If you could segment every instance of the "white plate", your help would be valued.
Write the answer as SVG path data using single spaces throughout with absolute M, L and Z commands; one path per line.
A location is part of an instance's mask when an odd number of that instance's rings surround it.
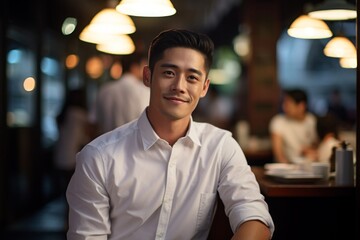
M 300 171 L 290 171 L 286 173 L 275 173 L 272 171 L 267 171 L 266 170 L 265 175 L 272 178 L 273 180 L 284 183 L 311 183 L 319 181 L 323 179 L 321 175 L 314 175 L 316 174 Z

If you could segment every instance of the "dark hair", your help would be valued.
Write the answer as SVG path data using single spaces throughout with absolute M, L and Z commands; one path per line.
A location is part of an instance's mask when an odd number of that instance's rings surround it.
M 123 71 L 126 72 L 130 71 L 130 69 L 133 64 L 137 64 L 140 65 L 143 60 L 147 60 L 147 56 L 145 52 L 135 52 L 131 54 L 123 56 L 122 61 Z
M 307 104 L 308 98 L 307 100 L 307 95 L 305 91 L 301 89 L 286 89 L 285 91 L 284 89 L 284 94 L 294 100 L 296 104 L 303 102 L 306 104 Z
M 198 51 L 205 55 L 205 64 L 206 72 L 208 73 L 212 64 L 213 59 L 214 45 L 211 39 L 207 35 L 186 30 L 180 29 L 171 29 L 162 32 L 153 39 L 150 46 L 148 54 L 149 66 L 152 73 L 156 62 L 163 57 L 163 52 L 167 49 L 175 47 L 181 47 L 190 48 Z

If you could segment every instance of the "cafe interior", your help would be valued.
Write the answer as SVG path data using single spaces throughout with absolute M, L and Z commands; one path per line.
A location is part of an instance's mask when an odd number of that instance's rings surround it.
M 360 200 L 357 137 L 358 72 L 357 67 L 358 24 L 357 15 L 359 8 L 356 0 L 173 0 L 169 1 L 131 0 L 53 0 L 17 1 L 2 0 L 0 10 L 0 55 L 1 59 L 0 74 L 0 223 L 3 239 L 18 239 L 57 240 L 66 239 L 66 203 L 62 192 L 57 188 L 53 154 L 59 136 L 56 119 L 70 90 L 79 89 L 85 90 L 88 109 L 92 108 L 99 88 L 105 83 L 119 79 L 122 74 L 121 58 L 136 51 L 146 51 L 152 39 L 163 30 L 171 28 L 183 28 L 204 33 L 211 37 L 215 45 L 214 62 L 209 74 L 211 82 L 207 96 L 200 101 L 193 115 L 194 120 L 208 122 L 232 132 L 234 137 L 239 143 L 259 183 L 260 188 L 267 202 L 275 224 L 274 240 L 314 239 L 360 239 Z M 266 174 L 266 167 L 273 166 L 276 161 L 273 155 L 269 127 L 270 119 L 281 111 L 282 89 L 300 88 L 306 91 L 308 98 L 308 110 L 318 116 L 327 115 L 335 94 L 344 111 L 339 116 L 339 138 L 349 144 L 352 150 L 353 183 L 349 185 L 338 185 L 334 175 L 324 179 L 303 179 L 294 180 L 274 178 Z M 210 232 L 209 239 L 230 239 L 232 232 L 220 202 Z M 125 2 L 140 3 L 134 8 L 126 9 Z M 320 15 L 330 9 L 333 15 Z M 159 7 L 159 3 L 168 5 Z

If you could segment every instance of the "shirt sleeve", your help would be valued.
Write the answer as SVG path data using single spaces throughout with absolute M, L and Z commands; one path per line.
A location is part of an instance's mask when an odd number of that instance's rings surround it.
M 109 204 L 109 198 L 104 186 L 105 180 L 104 168 L 98 151 L 94 148 L 88 145 L 77 155 L 77 159 L 76 168 L 72 178 L 68 186 L 66 195 L 69 206 L 69 229 L 67 235 L 67 240 L 90 240 L 94 239 L 99 240 L 105 240 L 110 233 Z
M 247 163 L 245 156 L 238 143 L 231 137 L 227 137 L 223 143 L 223 150 L 222 152 L 223 160 L 218 191 L 225 207 L 225 211 L 229 219 L 232 230 L 235 232 L 239 225 L 249 220 L 259 220 L 269 227 L 273 235 L 274 229 L 274 224 L 271 216 L 268 210 L 268 206 L 264 199 L 264 196 L 260 193 L 260 189 L 255 177 L 250 167 Z

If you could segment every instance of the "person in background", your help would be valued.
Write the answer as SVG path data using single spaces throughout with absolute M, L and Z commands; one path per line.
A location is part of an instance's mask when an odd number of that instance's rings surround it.
M 55 180 L 57 190 L 61 195 L 65 200 L 65 192 L 72 175 L 74 173 L 76 162 L 76 155 L 81 149 L 84 146 L 89 142 L 92 136 L 88 119 L 88 115 L 85 92 L 81 89 L 76 89 L 69 92 L 61 111 L 57 117 L 57 123 L 59 136 L 54 148 L 54 153 L 53 158 L 56 179 Z M 67 220 L 66 218 L 65 224 L 67 224 Z
M 283 112 L 276 115 L 271 119 L 269 126 L 269 131 L 271 135 L 271 140 L 274 157 L 276 162 L 283 163 L 298 163 L 299 159 L 307 159 L 313 161 L 317 158 L 317 154 L 316 147 L 318 139 L 316 131 L 316 117 L 307 110 L 307 93 L 301 89 L 290 89 L 288 90 L 284 90 L 282 106 Z
M 218 198 L 222 200 L 234 234 L 233 239 L 261 240 L 270 239 L 274 230 L 274 225 L 263 195 L 240 147 L 229 131 L 221 129 L 207 123 L 194 122 L 191 116 L 200 99 L 206 95 L 210 82 L 208 75 L 212 63 L 214 44 L 208 36 L 187 30 L 171 29 L 162 32 L 152 40 L 149 50 L 149 65 L 143 69 L 143 83 L 150 88 L 150 103 L 138 119 L 100 136 L 87 145 L 77 156 L 77 165 L 67 191 L 67 199 L 70 206 L 70 226 L 67 236 L 67 240 L 94 239 L 200 239 L 207 239 L 215 212 Z
M 145 54 L 136 52 L 132 54 L 125 56 L 122 62 L 124 74 L 119 79 L 108 83 L 102 86 L 99 91 L 97 96 L 95 108 L 95 121 L 100 134 L 107 132 L 116 128 L 139 117 L 141 113 L 149 103 L 150 91 L 142 82 L 142 70 L 147 62 L 147 58 Z
M 331 161 L 334 148 L 338 147 L 340 146 L 340 142 L 338 134 L 338 121 L 335 116 L 331 114 L 326 114 L 328 115 L 318 117 L 316 127 L 317 133 L 319 137 L 319 145 L 317 150 L 318 152 L 318 156 L 317 161 L 322 162 L 329 163 L 332 171 L 335 169 L 335 162 Z

